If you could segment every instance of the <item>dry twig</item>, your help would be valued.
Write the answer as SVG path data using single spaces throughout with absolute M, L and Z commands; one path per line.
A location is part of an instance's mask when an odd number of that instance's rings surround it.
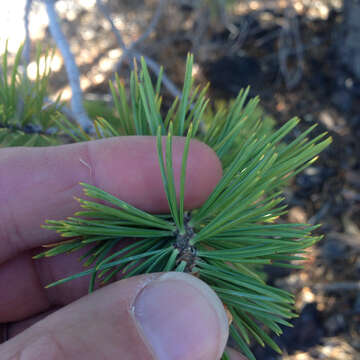
M 30 47 L 31 41 L 30 37 L 29 24 L 29 17 L 31 10 L 33 0 L 28 0 L 26 1 L 24 17 L 25 35 L 25 39 L 23 53 L 23 64 L 25 69 L 27 65 L 30 61 Z M 24 72 L 26 75 L 26 68 Z
M 93 129 L 93 125 L 87 114 L 83 105 L 83 96 L 80 84 L 80 74 L 73 55 L 70 49 L 70 47 L 64 34 L 62 31 L 57 13 L 56 13 L 54 0 L 44 0 L 48 14 L 50 31 L 56 43 L 62 54 L 69 82 L 72 92 L 71 105 L 72 111 L 77 121 L 85 131 L 90 131 Z

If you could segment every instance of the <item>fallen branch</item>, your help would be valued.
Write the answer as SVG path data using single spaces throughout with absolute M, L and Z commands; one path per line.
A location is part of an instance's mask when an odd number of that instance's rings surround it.
M 84 130 L 88 132 L 93 130 L 93 124 L 87 114 L 83 105 L 83 97 L 79 79 L 80 75 L 76 62 L 66 38 L 61 28 L 58 16 L 56 12 L 54 4 L 55 4 L 54 0 L 44 0 L 48 14 L 50 31 L 56 43 L 62 54 L 70 86 L 72 91 L 71 106 L 72 111 L 78 123 Z
M 30 47 L 31 43 L 29 27 L 29 17 L 31 10 L 33 0 L 27 0 L 26 3 L 25 8 L 24 19 L 25 35 L 25 39 L 23 51 L 23 59 L 24 73 L 26 77 L 26 66 L 29 64 L 30 60 Z

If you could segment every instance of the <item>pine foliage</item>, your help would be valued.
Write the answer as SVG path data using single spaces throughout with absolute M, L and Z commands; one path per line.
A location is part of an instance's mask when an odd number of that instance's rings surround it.
M 26 75 L 26 72 L 21 63 L 23 50 L 23 46 L 20 47 L 15 56 L 14 63 L 9 66 L 8 61 L 9 60 L 7 45 L 1 59 L 0 70 L 0 147 L 19 146 L 44 146 L 60 144 L 63 140 L 59 135 L 55 122 L 62 117 L 58 109 L 61 106 L 59 97 L 55 102 L 51 103 L 47 101 L 48 91 L 48 83 L 50 75 L 50 68 L 51 54 L 48 50 L 45 55 L 39 46 L 37 50 L 36 63 L 36 78 L 32 83 Z M 40 60 L 42 54 L 45 60 L 44 67 L 40 66 Z
M 287 211 L 281 191 L 289 180 L 316 160 L 317 156 L 332 140 L 324 133 L 312 139 L 308 138 L 315 124 L 288 144 L 283 140 L 300 122 L 295 117 L 276 130 L 273 121 L 264 115 L 258 105 L 259 98 L 248 99 L 249 89 L 242 90 L 230 104 L 210 105 L 206 95 L 208 87 L 194 86 L 192 75 L 193 56 L 189 55 L 187 59 L 185 77 L 181 98 L 176 98 L 171 106 L 164 110 L 161 93 L 162 74 L 153 82 L 143 59 L 139 70 L 136 63 L 130 78 L 130 90 L 128 96 L 123 84 L 118 77 L 110 84 L 116 115 L 96 118 L 92 135 L 87 133 L 56 110 L 59 101 L 52 107 L 44 108 L 48 74 L 43 74 L 32 84 L 17 71 L 21 53 L 20 49 L 9 81 L 7 75 L 6 52 L 3 58 L 0 95 L 0 142 L 1 146 L 20 145 L 44 145 L 61 143 L 60 138 L 65 134 L 75 142 L 125 135 L 151 135 L 157 137 L 156 146 L 163 184 L 169 205 L 169 213 L 158 215 L 147 213 L 92 185 L 81 183 L 87 199 L 77 198 L 82 210 L 62 221 L 48 220 L 44 227 L 57 232 L 63 237 L 63 241 L 47 245 L 45 251 L 34 258 L 49 257 L 86 248 L 86 253 L 80 257 L 86 269 L 81 272 L 47 285 L 51 287 L 83 276 L 90 275 L 89 292 L 93 292 L 97 284 L 103 285 L 109 282 L 120 272 L 124 278 L 146 273 L 169 271 L 187 272 L 202 279 L 214 289 L 231 315 L 230 334 L 241 350 L 250 360 L 255 359 L 249 347 L 252 338 L 263 346 L 267 345 L 278 352 L 282 352 L 268 333 L 282 334 L 281 326 L 291 326 L 289 320 L 296 316 L 293 309 L 294 297 L 287 292 L 267 284 L 258 268 L 264 265 L 298 268 L 299 260 L 305 259 L 307 249 L 318 241 L 320 237 L 311 235 L 317 226 L 281 223 L 275 221 Z M 210 146 L 217 154 L 223 164 L 223 177 L 203 205 L 194 211 L 184 211 L 184 201 L 186 168 L 190 139 L 196 138 Z M 172 160 L 172 136 L 186 136 L 183 153 L 179 194 L 176 194 Z M 38 127 L 42 133 L 29 134 L 25 131 L 28 126 Z M 21 98 L 24 105 L 20 113 L 17 109 Z M 47 134 L 52 126 L 55 134 Z M 165 145 L 161 139 L 166 136 Z M 229 358 L 225 352 L 223 359 Z

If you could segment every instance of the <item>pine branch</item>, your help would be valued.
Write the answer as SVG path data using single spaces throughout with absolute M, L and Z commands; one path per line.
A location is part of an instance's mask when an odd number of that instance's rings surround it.
M 21 46 L 16 53 L 12 69 L 8 68 L 8 55 L 7 46 L 1 57 L 2 67 L 3 70 L 0 77 L 0 142 L 1 146 L 46 146 L 59 144 L 64 139 L 60 140 L 60 131 L 53 125 L 61 116 L 59 112 L 61 105 L 59 98 L 51 103 L 46 103 L 46 97 L 49 77 L 50 73 L 49 60 L 52 56 L 47 52 L 43 53 L 39 47 L 37 49 L 36 61 L 37 71 L 36 79 L 32 82 L 27 77 L 20 64 L 23 57 L 23 46 Z M 45 69 L 40 69 L 40 56 L 45 60 Z
M 131 72 L 129 105 L 123 84 L 116 78 L 117 90 L 111 85 L 115 105 L 120 117 L 116 128 L 102 118 L 94 124 L 99 137 L 119 135 L 153 135 L 157 137 L 156 147 L 162 180 L 169 206 L 169 214 L 155 215 L 147 213 L 92 185 L 82 184 L 87 199 L 77 199 L 82 209 L 73 216 L 61 221 L 48 220 L 44 227 L 60 234 L 66 240 L 50 246 L 35 258 L 54 256 L 82 249 L 88 249 L 82 259 L 88 269 L 48 285 L 53 286 L 90 274 L 89 292 L 95 290 L 98 284 L 106 284 L 119 272 L 124 278 L 149 272 L 182 271 L 197 276 L 213 288 L 230 312 L 233 322 L 230 326 L 232 336 L 244 354 L 250 359 L 255 359 L 249 348 L 251 338 L 281 353 L 279 346 L 272 340 L 267 331 L 280 335 L 282 325 L 291 326 L 289 319 L 295 317 L 293 295 L 269 285 L 262 279 L 259 266 L 268 265 L 281 267 L 300 268 L 296 262 L 306 259 L 306 250 L 322 238 L 311 234 L 318 227 L 305 224 L 277 224 L 276 219 L 287 212 L 281 190 L 291 178 L 315 161 L 318 154 L 332 141 L 324 134 L 308 140 L 314 125 L 288 144 L 283 143 L 284 138 L 299 124 L 299 118 L 292 119 L 276 131 L 263 120 L 262 112 L 257 109 L 258 98 L 247 100 L 249 89 L 243 90 L 228 107 L 218 109 L 205 124 L 203 133 L 197 132 L 208 102 L 205 97 L 206 89 L 193 88 L 192 69 L 193 57 L 188 55 L 185 77 L 181 100 L 175 99 L 166 116 L 162 117 L 160 92 L 161 75 L 153 85 L 145 60 L 141 58 L 141 71 Z M 190 140 L 197 136 L 216 151 L 223 164 L 224 176 L 201 207 L 190 212 L 184 212 L 186 166 Z M 176 193 L 172 160 L 172 136 L 186 136 L 181 167 L 179 194 Z M 114 247 L 124 239 L 134 239 L 118 252 Z

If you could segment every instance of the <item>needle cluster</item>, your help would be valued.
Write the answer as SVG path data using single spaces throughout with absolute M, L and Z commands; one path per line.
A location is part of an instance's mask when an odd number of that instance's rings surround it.
M 62 126 L 75 141 L 123 135 L 151 135 L 157 137 L 156 147 L 162 179 L 169 206 L 169 213 L 158 215 L 147 213 L 92 185 L 82 184 L 87 199 L 77 199 L 83 209 L 67 219 L 59 221 L 49 220 L 45 227 L 58 232 L 65 240 L 52 245 L 36 258 L 53 256 L 86 248 L 86 252 L 81 258 L 87 268 L 83 271 L 49 285 L 54 286 L 85 275 L 90 275 L 89 292 L 94 291 L 96 283 L 107 284 L 119 272 L 124 277 L 153 272 L 174 271 L 188 272 L 202 279 L 216 292 L 231 314 L 233 321 L 230 326 L 230 334 L 241 350 L 250 359 L 255 359 L 249 348 L 252 339 L 279 352 L 279 348 L 269 335 L 269 330 L 280 336 L 282 332 L 281 326 L 291 326 L 289 320 L 296 315 L 293 308 L 294 297 L 287 292 L 267 284 L 260 271 L 263 265 L 298 268 L 301 260 L 305 259 L 306 250 L 321 238 L 311 234 L 318 227 L 305 224 L 290 224 L 277 221 L 286 211 L 282 190 L 289 180 L 316 160 L 317 154 L 330 144 L 331 140 L 326 134 L 321 134 L 312 139 L 307 138 L 315 125 L 296 137 L 293 141 L 286 143 L 285 138 L 298 125 L 299 119 L 292 119 L 276 130 L 270 125 L 258 107 L 258 98 L 248 99 L 248 90 L 242 90 L 232 103 L 218 106 L 216 110 L 208 110 L 207 88 L 193 87 L 192 71 L 193 57 L 189 54 L 181 98 L 175 100 L 166 112 L 162 109 L 161 84 L 161 72 L 155 84 L 151 80 L 145 61 L 131 74 L 129 99 L 119 78 L 111 86 L 118 117 L 108 121 L 100 117 L 95 121 L 96 135 L 89 135 L 72 124 Z M 189 213 L 184 210 L 185 181 L 190 140 L 195 137 L 212 147 L 223 164 L 223 177 L 203 205 Z M 172 136 L 185 136 L 179 191 L 175 189 L 172 159 Z M 229 359 L 225 352 L 222 359 Z

